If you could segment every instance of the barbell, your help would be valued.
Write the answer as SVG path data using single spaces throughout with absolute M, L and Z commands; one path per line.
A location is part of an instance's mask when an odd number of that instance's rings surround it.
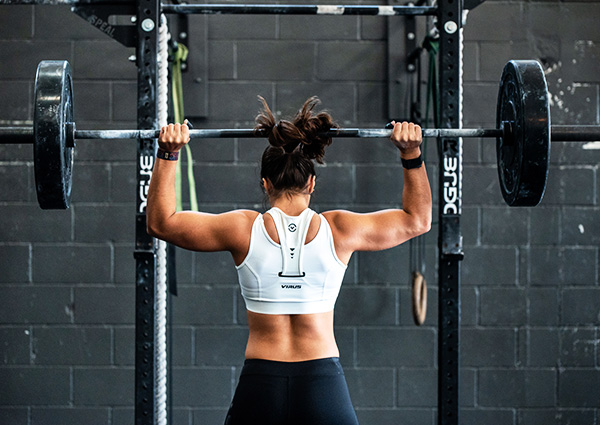
M 543 70 L 536 60 L 509 61 L 504 68 L 499 87 L 495 129 L 478 128 L 474 129 L 458 128 L 422 129 L 423 137 L 450 138 L 496 138 L 497 163 L 501 192 L 506 203 L 511 206 L 535 206 L 541 201 L 546 187 L 549 165 L 551 141 L 591 141 L 600 140 L 600 126 L 594 125 L 560 126 L 550 125 L 550 112 L 546 80 Z M 42 209 L 65 209 L 70 207 L 75 140 L 92 139 L 149 139 L 158 137 L 160 130 L 77 130 L 73 118 L 73 96 L 71 67 L 67 61 L 43 61 L 38 65 L 35 82 L 33 127 L 0 127 L 0 144 L 23 143 L 32 143 L 34 147 L 34 164 L 36 189 L 39 204 Z M 265 137 L 264 133 L 250 129 L 191 129 L 189 138 L 246 138 Z M 336 128 L 324 133 L 333 137 L 388 138 L 393 130 L 387 128 Z

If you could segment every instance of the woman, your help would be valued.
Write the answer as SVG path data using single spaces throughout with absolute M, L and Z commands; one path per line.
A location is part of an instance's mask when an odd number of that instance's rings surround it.
M 335 126 L 329 113 L 313 111 L 319 99 L 309 98 L 293 119 L 276 121 L 266 102 L 261 98 L 263 109 L 257 119 L 256 129 L 267 135 L 269 143 L 262 156 L 261 167 L 262 184 L 272 208 L 264 214 L 248 210 L 237 210 L 219 214 L 177 212 L 174 185 L 176 162 L 179 150 L 189 141 L 188 125 L 172 124 L 162 128 L 159 139 L 159 149 L 148 196 L 147 221 L 149 234 L 186 249 L 198 251 L 229 251 L 233 257 L 247 309 L 249 333 L 243 370 L 226 421 L 226 425 L 277 424 L 344 425 L 358 423 L 348 392 L 333 331 L 333 309 L 347 265 L 353 252 L 389 249 L 430 230 L 432 202 L 426 171 L 421 159 L 421 128 L 411 123 L 394 123 L 391 141 L 398 147 L 404 167 L 403 209 L 391 209 L 365 214 L 339 210 L 317 214 L 308 207 L 316 184 L 313 160 L 322 163 L 325 149 L 333 140 L 320 134 Z

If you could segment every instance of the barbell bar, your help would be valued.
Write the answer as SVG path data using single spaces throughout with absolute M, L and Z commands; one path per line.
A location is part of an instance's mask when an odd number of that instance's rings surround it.
M 67 139 L 72 140 L 92 140 L 145 139 L 158 138 L 161 131 L 152 129 L 146 130 L 77 130 L 74 123 L 67 123 L 67 131 L 74 132 Z M 592 125 L 551 125 L 551 142 L 594 141 L 600 140 L 600 126 Z M 427 138 L 490 138 L 507 137 L 504 128 L 488 128 L 432 129 L 422 128 L 422 137 Z M 267 136 L 261 132 L 250 128 L 241 128 L 237 129 L 190 129 L 190 139 L 223 138 L 263 138 Z M 386 128 L 332 128 L 322 135 L 339 138 L 387 138 L 391 136 L 393 130 Z M 0 144 L 34 144 L 34 139 L 33 127 L 20 127 L 0 127 Z M 74 147 L 71 143 L 67 146 Z
M 511 206 L 535 206 L 542 200 L 547 181 L 551 141 L 591 141 L 600 140 L 600 125 L 550 125 L 550 113 L 546 80 L 541 66 L 535 61 L 509 61 L 503 71 L 498 95 L 496 128 L 422 129 L 423 137 L 450 138 L 496 138 L 498 171 L 501 190 L 506 203 Z M 17 143 L 34 143 L 34 163 L 38 201 L 42 209 L 67 209 L 70 204 L 72 177 L 73 153 L 76 140 L 91 139 L 122 139 L 157 138 L 160 131 L 156 129 L 144 130 L 77 130 L 73 121 L 72 80 L 70 64 L 65 61 L 42 61 L 38 67 L 35 83 L 34 116 L 32 127 L 0 127 L 0 144 Z M 265 137 L 266 135 L 253 129 L 191 129 L 190 138 L 246 138 Z M 388 138 L 393 131 L 388 128 L 340 128 L 330 130 L 324 134 L 334 137 L 371 138 Z

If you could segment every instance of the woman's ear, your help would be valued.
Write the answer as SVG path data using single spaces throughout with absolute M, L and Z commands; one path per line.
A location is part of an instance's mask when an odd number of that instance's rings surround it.
M 316 175 L 312 175 L 309 180 L 309 194 L 311 194 L 314 192 L 316 184 Z
M 262 184 L 265 191 L 265 192 L 269 193 L 269 190 L 271 185 L 268 179 L 262 178 Z

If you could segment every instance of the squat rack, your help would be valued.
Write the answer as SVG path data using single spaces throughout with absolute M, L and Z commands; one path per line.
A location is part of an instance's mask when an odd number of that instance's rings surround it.
M 155 129 L 158 125 L 157 104 L 158 83 L 157 79 L 158 31 L 161 13 L 192 14 L 255 14 L 412 16 L 421 15 L 437 15 L 439 30 L 439 47 L 440 128 L 462 128 L 462 36 L 463 0 L 437 0 L 437 6 L 371 6 L 367 5 L 339 6 L 296 5 L 192 4 L 161 4 L 160 0 L 119 1 L 113 0 L 0 0 L 0 4 L 38 4 L 71 5 L 74 12 L 123 45 L 136 48 L 137 82 L 137 128 L 143 130 Z M 464 256 L 460 223 L 462 203 L 462 138 L 438 138 L 439 165 L 438 287 L 438 425 L 459 425 L 460 321 L 460 265 Z M 136 261 L 135 366 L 135 425 L 154 425 L 157 419 L 155 410 L 156 360 L 156 323 L 157 242 L 146 233 L 146 197 L 154 163 L 154 138 L 139 138 L 137 147 L 136 225 L 134 257 Z M 109 25 L 108 16 L 115 15 L 135 15 L 137 24 L 127 26 Z M 481 0 L 466 0 L 470 8 L 476 7 Z M 105 24 L 99 26 L 98 19 Z

